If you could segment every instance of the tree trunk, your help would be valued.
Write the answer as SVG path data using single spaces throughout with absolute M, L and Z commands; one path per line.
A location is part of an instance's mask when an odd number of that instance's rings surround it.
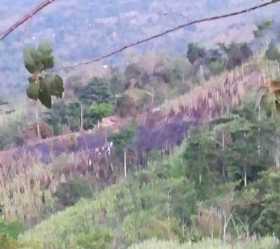
M 79 102 L 80 106 L 80 130 L 83 131 L 84 123 L 84 112 L 82 103 Z
M 41 139 L 40 122 L 39 124 L 39 106 L 37 100 L 36 103 L 36 110 L 35 114 L 36 118 L 36 132 L 39 139 Z
M 258 143 L 257 148 L 258 152 L 258 156 L 260 159 L 261 151 L 261 145 L 260 136 L 261 130 L 262 129 L 258 128 Z M 258 120 L 260 123 L 261 119 L 261 106 L 259 103 L 258 110 Z
M 245 166 L 244 169 L 244 186 L 247 187 L 247 170 Z
M 227 176 L 225 166 L 225 161 L 223 157 L 222 159 L 222 172 L 224 180 L 226 180 L 226 174 Z M 222 138 L 222 148 L 223 154 L 224 156 L 225 146 L 225 133 L 223 129 Z
M 124 176 L 127 177 L 127 152 L 125 148 L 124 153 Z

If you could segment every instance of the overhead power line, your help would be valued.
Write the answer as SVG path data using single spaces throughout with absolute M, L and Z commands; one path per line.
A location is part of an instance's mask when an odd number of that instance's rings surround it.
M 159 33 L 140 40 L 124 45 L 124 46 L 112 51 L 108 53 L 92 59 L 87 61 L 82 62 L 68 66 L 65 66 L 58 69 L 62 70 L 66 70 L 75 68 L 80 66 L 87 65 L 92 63 L 101 61 L 123 52 L 124 51 L 130 48 L 132 48 L 141 45 L 150 41 L 153 40 L 160 38 L 169 34 L 196 24 L 198 24 L 216 21 L 222 19 L 228 18 L 240 15 L 249 13 L 269 6 L 280 2 L 280 0 L 272 0 L 268 2 L 267 2 L 245 9 L 221 15 L 213 16 L 195 20 L 185 23 L 179 25 Z
M 43 1 L 33 8 L 30 12 L 23 16 L 12 25 L 9 27 L 4 31 L 0 33 L 0 41 L 3 40 L 18 28 L 21 26 L 38 13 L 48 6 L 56 1 L 57 0 L 46 0 L 44 1 Z
M 65 70 L 70 69 L 81 66 L 104 60 L 122 52 L 130 48 L 132 48 L 167 35 L 169 34 L 196 24 L 211 22 L 240 15 L 249 13 L 269 6 L 280 2 L 280 0 L 273 0 L 245 9 L 221 15 L 213 16 L 195 20 L 185 23 L 179 25 L 159 33 L 131 43 L 125 45 L 117 49 L 87 61 L 82 62 L 68 66 L 61 67 L 60 70 Z M 31 12 L 24 16 L 11 26 L 5 31 L 0 34 L 0 40 L 4 39 L 31 18 L 38 13 L 43 9 L 49 5 L 55 2 L 57 0 L 45 0 L 35 7 Z

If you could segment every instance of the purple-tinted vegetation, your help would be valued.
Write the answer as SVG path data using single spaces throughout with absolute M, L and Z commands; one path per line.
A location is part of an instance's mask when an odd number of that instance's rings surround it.
M 178 112 L 171 110 L 167 116 L 160 112 L 147 114 L 145 121 L 138 128 L 133 146 L 135 150 L 141 153 L 156 150 L 168 150 L 175 146 L 180 144 L 185 138 L 190 127 L 200 125 L 204 123 L 218 118 L 222 116 L 231 108 L 240 104 L 242 98 L 249 88 L 256 87 L 255 81 L 257 83 L 260 77 L 257 73 L 253 73 L 245 78 L 241 75 L 235 75 L 230 81 L 229 75 L 221 86 L 211 87 L 207 90 L 203 90 L 190 104 L 186 105 L 181 104 Z
M 191 103 L 186 100 L 186 104 L 180 104 L 177 111 L 172 110 L 167 114 L 159 112 L 146 114 L 145 121 L 139 123 L 136 132 L 133 145 L 130 148 L 136 152 L 145 152 L 153 150 L 161 150 L 171 148 L 181 143 L 186 136 L 187 132 L 191 126 L 196 126 L 208 121 L 221 117 L 233 106 L 239 105 L 243 96 L 246 91 L 245 88 L 249 88 L 253 85 L 256 86 L 255 82 L 259 80 L 259 75 L 253 70 L 253 73 L 249 72 L 247 77 L 243 78 L 243 75 L 233 75 L 232 79 L 228 76 L 222 85 L 217 85 L 211 86 L 207 89 L 203 89 L 191 99 Z M 27 145 L 15 149 L 8 154 L 8 157 L 13 160 L 21 160 L 25 154 L 34 160 L 38 160 L 45 164 L 49 164 L 57 157 L 63 154 L 86 152 L 89 156 L 98 149 L 106 146 L 107 134 L 103 131 L 91 133 L 86 133 L 72 134 L 46 140 L 34 145 Z M 0 164 L 3 157 L 0 153 Z

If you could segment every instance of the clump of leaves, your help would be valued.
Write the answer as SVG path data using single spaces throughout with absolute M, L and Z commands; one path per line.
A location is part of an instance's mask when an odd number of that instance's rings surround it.
M 49 43 L 45 42 L 41 42 L 37 48 L 32 47 L 28 47 L 24 49 L 24 61 L 25 67 L 30 74 L 29 80 L 29 84 L 26 91 L 29 98 L 36 101 L 39 100 L 45 107 L 50 108 L 52 107 L 52 97 L 62 98 L 64 90 L 63 79 L 58 75 L 48 71 L 54 67 L 54 60 L 53 51 Z

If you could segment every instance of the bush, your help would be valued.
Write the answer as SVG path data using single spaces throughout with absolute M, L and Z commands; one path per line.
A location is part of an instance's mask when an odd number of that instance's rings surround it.
M 23 232 L 23 225 L 20 223 L 16 221 L 11 223 L 7 223 L 0 219 L 0 236 L 7 236 L 11 238 L 16 239 L 21 232 Z
M 99 121 L 100 121 L 105 117 L 107 117 L 113 114 L 113 105 L 109 103 L 98 103 L 90 106 L 89 110 L 87 111 L 86 118 L 89 119 L 90 119 L 91 123 L 95 123 L 95 124 Z
M 9 236 L 4 235 L 0 235 L 0 248 L 3 249 L 43 249 L 43 248 L 42 244 L 35 242 L 22 243 L 14 239 L 9 237 Z
M 174 219 L 160 218 L 155 217 L 148 212 L 142 211 L 143 212 L 138 212 L 128 216 L 125 218 L 123 225 L 124 232 L 128 242 L 130 243 L 134 243 L 138 241 L 141 241 L 153 238 L 162 239 L 178 239 L 180 232 L 180 226 L 178 222 Z
M 65 183 L 61 183 L 58 187 L 54 195 L 56 196 L 57 202 L 59 206 L 64 207 L 71 206 L 78 202 L 81 198 L 87 198 L 92 197 L 93 193 L 92 187 L 85 180 L 79 179 L 75 179 Z
M 188 46 L 187 57 L 190 63 L 193 64 L 204 59 L 206 56 L 206 50 L 198 45 L 199 44 L 191 43 Z
M 116 106 L 117 110 L 117 112 L 121 117 L 134 116 L 141 112 L 145 111 L 148 107 L 150 107 L 152 103 L 152 99 L 153 99 L 151 95 L 148 91 L 141 89 L 136 88 L 132 88 L 132 89 L 127 90 L 122 96 L 118 98 Z
M 76 245 L 77 243 L 77 249 L 106 249 L 110 248 L 110 244 L 111 244 L 113 239 L 112 232 L 105 230 L 98 229 L 94 231 L 86 234 L 84 233 L 81 234 L 77 236 Z

